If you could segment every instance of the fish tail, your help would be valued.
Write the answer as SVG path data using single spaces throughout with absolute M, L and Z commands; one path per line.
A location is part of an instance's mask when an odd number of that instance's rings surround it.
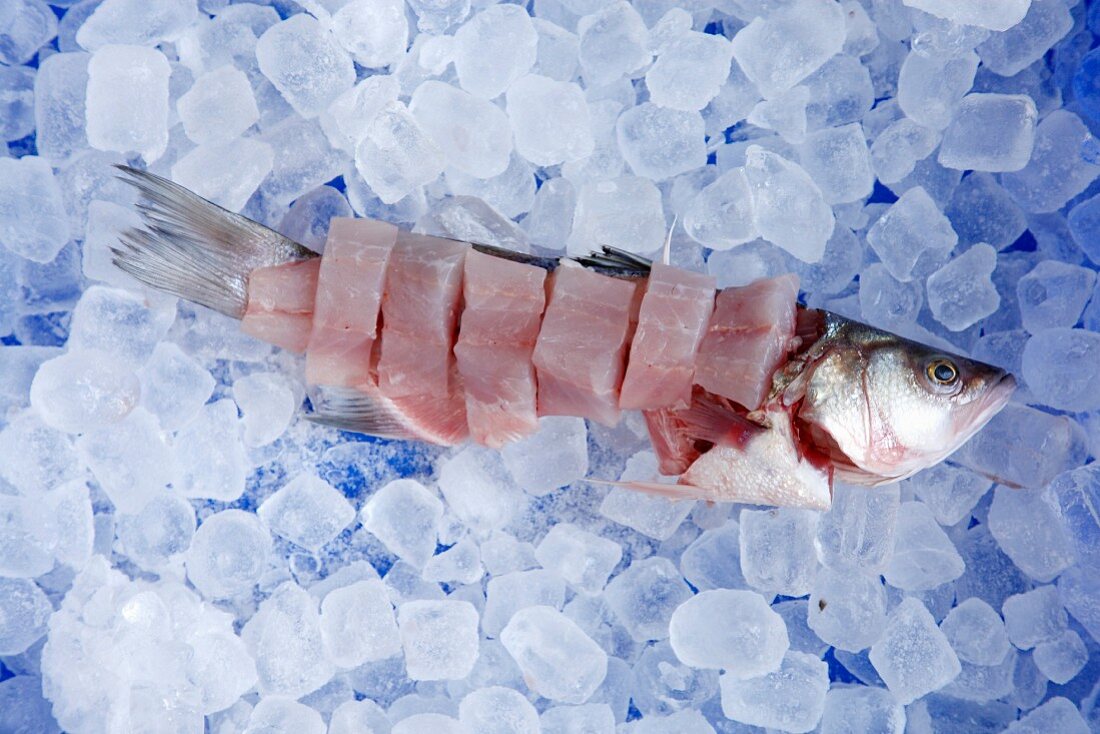
M 141 198 L 137 206 L 143 220 L 142 226 L 122 231 L 118 246 L 112 248 L 114 264 L 151 288 L 171 293 L 235 318 L 241 318 L 246 311 L 248 274 L 256 268 L 316 257 L 315 253 L 259 223 L 215 205 L 183 187 L 155 174 L 118 164 L 119 178 L 137 189 Z

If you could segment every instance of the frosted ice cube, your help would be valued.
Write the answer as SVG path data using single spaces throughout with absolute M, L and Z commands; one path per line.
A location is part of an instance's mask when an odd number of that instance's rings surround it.
M 320 609 L 320 625 L 322 641 L 328 658 L 340 668 L 351 668 L 370 662 L 382 660 L 400 652 L 401 645 L 393 609 L 384 583 L 377 579 L 366 579 L 335 589 L 324 596 Z
M 1045 117 L 1036 128 L 1034 148 L 1031 159 L 1023 169 L 1005 174 L 1001 177 L 1001 184 L 1027 212 L 1052 212 L 1062 207 L 1072 198 L 1083 191 L 1100 172 L 1100 167 L 1081 157 L 1081 146 L 1091 136 L 1087 128 L 1078 116 L 1066 110 L 1055 110 Z M 1072 214 L 1069 225 L 1073 227 Z
M 809 601 L 807 619 L 809 627 L 825 642 L 839 649 L 858 652 L 868 647 L 878 639 L 884 629 L 886 620 L 886 595 L 884 587 L 878 578 L 850 572 L 838 572 L 827 568 L 820 571 L 815 579 Z
M 838 54 L 825 63 L 822 67 L 801 82 L 810 91 L 810 99 L 806 110 L 808 127 L 812 130 L 838 126 L 859 121 L 872 109 L 876 96 L 870 72 L 857 57 Z
M 439 471 L 439 488 L 449 507 L 459 519 L 478 534 L 485 534 L 504 527 L 521 511 L 525 504 L 524 495 L 505 475 L 499 454 L 480 447 L 467 446 L 444 462 Z
M 60 162 L 79 150 L 87 148 L 85 112 L 85 103 L 90 55 L 85 53 L 57 53 L 42 59 L 34 83 L 34 110 L 37 153 L 53 162 Z
M 499 686 L 491 686 L 473 691 L 464 697 L 459 706 L 459 720 L 468 731 L 488 734 L 537 734 L 541 731 L 538 712 L 530 702 L 517 691 Z
M 726 717 L 745 724 L 779 729 L 784 731 L 806 733 L 814 730 L 823 713 L 829 684 L 828 665 L 814 656 L 797 652 L 787 652 L 779 670 L 754 678 L 740 679 L 728 673 L 721 676 L 721 708 Z
M 892 123 L 875 138 L 870 148 L 871 159 L 875 174 L 883 183 L 890 184 L 899 182 L 912 172 L 917 162 L 927 157 L 937 147 L 940 137 L 936 132 L 907 118 L 903 118 Z
M 1000 304 L 1000 297 L 990 279 L 997 263 L 996 250 L 990 245 L 981 243 L 972 247 L 927 277 L 926 283 L 929 307 L 937 320 L 953 331 L 961 331 L 995 312 Z
M 635 174 L 658 181 L 671 177 L 706 164 L 706 153 L 703 121 L 700 113 L 669 109 L 647 102 L 622 112 L 616 124 L 617 141 L 622 155 Z
M 992 487 L 993 481 L 962 468 L 946 464 L 940 464 L 923 471 L 907 481 L 907 485 L 932 513 L 940 524 L 946 526 L 955 525 L 968 516 L 978 501 Z
M 568 417 L 544 417 L 539 420 L 539 430 L 535 433 L 505 446 L 501 452 L 504 465 L 515 482 L 531 495 L 542 495 L 583 478 L 588 472 L 587 428 L 583 419 Z
M 141 407 L 156 415 L 162 429 L 172 431 L 180 428 L 195 416 L 212 393 L 215 383 L 210 373 L 172 342 L 160 342 L 155 347 L 152 354 L 139 373 L 141 381 Z
M 995 489 L 988 519 L 989 529 L 1002 549 L 1024 573 L 1040 582 L 1049 582 L 1075 561 L 1075 553 L 1069 536 L 1059 519 L 1057 511 L 1044 496 L 1045 492 L 1016 490 L 1000 486 Z
M 0 158 L 0 201 L 4 202 L 0 210 L 0 241 L 11 252 L 36 262 L 47 263 L 54 259 L 69 240 L 69 225 L 61 193 L 50 166 L 45 159 L 34 156 L 25 156 L 19 159 Z
M 615 734 L 615 714 L 608 704 L 588 704 L 578 706 L 554 706 L 545 710 L 539 718 L 542 734 Z
M 415 680 L 456 680 L 464 678 L 470 673 L 478 657 L 478 613 L 471 603 L 463 601 L 443 600 L 437 601 L 420 600 L 403 603 L 398 609 L 398 623 L 402 647 L 404 651 L 408 678 Z
M 401 720 L 392 727 L 391 734 L 465 734 L 466 730 L 458 720 L 452 717 L 437 713 L 422 713 L 410 716 Z
M 116 526 L 116 535 L 128 557 L 142 569 L 155 572 L 160 571 L 176 556 L 188 552 L 196 529 L 195 513 L 188 501 L 173 494 L 162 493 L 150 499 L 137 513 L 119 515 Z
M 292 116 L 286 122 L 265 132 L 262 141 L 271 146 L 274 153 L 274 167 L 259 190 L 278 204 L 287 204 L 341 174 L 346 168 L 348 161 L 343 152 L 333 149 L 316 121 L 300 120 Z
M 913 269 L 923 255 L 944 256 L 956 246 L 958 238 L 947 219 L 925 189 L 920 186 L 915 186 L 904 193 L 872 226 L 867 233 L 867 241 L 885 266 L 896 279 L 906 281 L 913 280 Z
M 1072 630 L 1065 630 L 1059 636 L 1047 641 L 1038 643 L 1034 648 L 1033 659 L 1040 672 L 1050 681 L 1059 685 L 1069 682 L 1083 669 L 1089 658 L 1088 650 L 1078 634 Z
M 1053 261 L 1043 261 L 1017 282 L 1017 293 L 1024 328 L 1033 333 L 1056 327 L 1069 327 L 1075 325 L 1091 295 L 1096 279 L 1096 273 L 1089 268 Z
M 742 571 L 749 585 L 759 589 L 797 597 L 809 592 L 818 565 L 814 550 L 814 540 L 819 514 L 812 511 L 787 508 L 769 510 L 742 510 L 740 517 L 740 558 Z
M 579 49 L 579 40 L 578 36 L 555 23 L 543 18 L 533 18 L 532 22 L 538 34 L 537 59 L 532 71 L 555 80 L 565 82 L 572 81 L 577 70 Z
M 199 144 L 232 140 L 242 134 L 259 119 L 259 113 L 251 86 L 246 75 L 231 65 L 226 65 L 197 77 L 192 87 L 177 100 L 177 110 L 189 138 Z
M 51 705 L 43 694 L 41 677 L 28 675 L 17 675 L 0 683 L 0 730 L 16 732 L 34 732 L 42 734 L 56 734 L 60 731 L 51 712 Z
M 391 103 L 396 102 L 400 92 L 400 85 L 395 76 L 378 74 L 364 79 L 355 86 L 340 94 L 320 117 L 321 126 L 333 146 L 353 155 L 357 144 L 366 133 L 370 123 L 379 112 Z
M 472 584 L 478 582 L 484 574 L 478 546 L 470 539 L 464 538 L 443 552 L 431 557 L 424 566 L 423 577 L 429 581 L 468 584 Z
M 799 0 L 774 10 L 765 17 L 757 17 L 733 37 L 733 55 L 749 79 L 753 81 L 766 98 L 792 87 L 822 66 L 830 58 L 842 50 L 845 40 L 844 15 L 839 3 L 814 0 Z
M 696 505 L 693 501 L 676 500 L 615 486 L 604 498 L 599 509 L 601 514 L 612 520 L 658 540 L 668 540 Z M 651 451 L 643 451 L 630 458 L 620 479 L 625 482 L 634 480 L 651 481 L 657 476 L 657 459 Z
M 906 726 L 906 711 L 889 692 L 880 688 L 861 686 L 832 686 L 826 696 L 825 705 L 818 731 L 822 734 L 852 734 L 859 732 L 882 734 L 903 734 Z
M 326 726 L 320 714 L 315 710 L 290 698 L 279 696 L 264 696 L 257 704 L 250 715 L 248 732 L 269 732 L 283 734 L 325 734 Z
M 293 240 L 317 252 L 323 251 L 329 228 L 330 221 L 335 218 L 355 216 L 345 196 L 331 186 L 321 186 L 296 200 L 279 224 L 278 231 Z
M 88 142 L 95 149 L 125 153 L 139 153 L 149 164 L 164 154 L 168 144 L 169 80 L 171 68 L 163 53 L 155 49 L 124 45 L 107 45 L 95 52 L 88 64 L 87 103 L 86 109 Z
M 908 596 L 891 612 L 883 636 L 871 647 L 870 661 L 899 703 L 907 704 L 951 682 L 962 671 L 958 658 L 926 607 L 917 599 Z
M 258 675 L 258 688 L 262 695 L 283 695 L 297 698 L 318 689 L 332 677 L 334 670 L 323 649 L 320 620 L 316 600 L 306 591 L 292 582 L 286 582 L 277 588 L 270 597 L 261 603 L 258 610 L 242 629 L 241 636 L 255 661 Z
M 196 19 L 196 4 L 187 0 L 157 0 L 150 2 L 139 0 L 104 0 L 80 27 L 76 34 L 76 41 L 86 50 L 95 51 L 109 44 L 131 44 L 137 46 L 156 46 L 159 42 L 175 38 Z
M 564 603 L 565 593 L 565 585 L 561 577 L 551 571 L 540 569 L 506 574 L 491 578 L 487 585 L 487 598 L 481 622 L 483 632 L 490 638 L 497 638 L 512 617 L 518 610 L 529 607 L 539 605 L 560 609 Z
M 564 703 L 577 704 L 585 703 L 603 682 L 607 673 L 608 658 L 604 651 L 570 619 L 551 607 L 535 606 L 521 610 L 514 615 L 501 633 L 501 642 L 520 668 L 529 687 L 543 697 Z
M 715 730 L 700 711 L 694 710 L 683 710 L 668 716 L 647 715 L 642 719 L 628 723 L 619 730 L 625 734 L 714 734 Z
M 174 302 L 153 305 L 131 292 L 96 285 L 89 288 L 83 293 L 73 312 L 68 345 L 70 349 L 94 349 L 139 366 L 149 358 L 158 342 L 163 338 L 175 319 Z
M 745 581 L 740 569 L 739 525 L 735 520 L 731 519 L 719 527 L 706 531 L 693 541 L 683 552 L 680 562 L 680 568 L 686 580 L 693 586 L 701 591 L 718 588 L 740 588 L 745 586 Z
M 1074 22 L 1067 6 L 1053 0 L 1033 0 L 1022 21 L 999 33 L 994 33 L 976 48 L 985 67 L 997 74 L 1007 77 L 1014 76 L 1041 58 L 1050 48 L 1070 31 Z
M 224 399 L 203 406 L 196 417 L 179 430 L 174 440 L 175 474 L 174 488 L 185 497 L 209 499 L 231 502 L 239 498 L 244 492 L 248 466 L 247 459 L 241 439 L 237 408 L 232 400 Z
M 1001 616 L 984 600 L 972 597 L 964 601 L 950 611 L 939 627 L 961 660 L 975 665 L 990 666 L 1001 663 L 1010 650 L 1009 640 Z
M 538 35 L 524 7 L 509 5 L 493 5 L 480 12 L 464 24 L 455 32 L 453 52 L 456 74 L 461 87 L 479 98 L 492 99 L 505 91 L 510 84 L 528 72 L 534 64 L 537 57 Z
M 977 54 L 969 52 L 953 57 L 940 54 L 925 54 L 913 49 L 906 57 L 900 69 L 897 81 L 897 102 L 907 118 L 932 130 L 942 130 L 950 125 L 956 109 L 966 93 L 972 88 L 979 62 Z
M 824 200 L 821 190 L 802 167 L 760 146 L 750 146 L 746 153 L 745 176 L 752 194 L 754 223 L 761 236 L 804 262 L 817 262 L 822 258 L 826 244 L 833 232 L 835 222 L 832 210 Z
M 646 717 L 674 712 L 683 709 L 698 707 L 718 693 L 718 670 L 705 670 L 691 667 L 680 661 L 667 640 L 647 648 L 633 666 L 629 694 L 634 706 Z
M 1033 0 L 903 0 L 904 4 L 960 25 L 972 25 L 996 31 L 1004 31 L 1018 24 L 1025 16 Z
M 248 138 L 242 138 L 234 140 L 214 142 L 198 146 L 172 166 L 172 177 L 178 183 L 194 191 L 203 197 L 231 211 L 240 211 L 271 172 L 274 164 L 274 153 L 270 145 L 264 142 Z
M 635 253 L 652 253 L 662 246 L 665 236 L 665 222 L 660 192 L 650 179 L 634 176 L 621 176 L 617 178 L 585 183 L 579 191 L 572 232 L 568 241 L 568 253 L 577 255 L 589 254 L 596 245 L 607 245 Z
M 676 568 L 667 558 L 651 557 L 634 563 L 608 583 L 604 595 L 607 604 L 634 640 L 641 642 L 664 639 L 669 635 L 669 620 L 677 607 L 691 596 L 691 591 Z
M 235 381 L 233 387 L 233 397 L 241 411 L 244 431 L 243 437 L 246 445 L 255 447 L 267 445 L 281 436 L 289 424 L 296 410 L 299 400 L 284 377 L 274 373 L 253 373 Z
M 529 161 L 541 167 L 584 158 L 593 152 L 594 142 L 588 107 L 583 91 L 577 84 L 534 74 L 529 74 L 514 81 L 506 92 L 507 110 L 515 138 L 516 151 Z
M 50 547 L 54 541 L 48 525 L 48 518 L 36 498 L 28 498 L 3 494 L 0 499 L 0 577 L 33 578 L 49 572 L 55 563 Z
M 38 49 L 56 36 L 58 29 L 57 17 L 46 3 L 39 0 L 8 0 L 0 10 L 0 24 L 4 29 L 5 42 L 0 50 L 0 63 L 11 66 L 22 64 L 30 61 Z
M 1004 730 L 1005 734 L 1031 734 L 1035 732 L 1059 732 L 1065 734 L 1087 734 L 1090 728 L 1075 705 L 1069 700 L 1063 697 L 1053 697 L 1017 721 L 1012 723 Z
M 302 547 L 314 552 L 335 538 L 355 517 L 355 510 L 342 494 L 326 482 L 313 474 L 303 473 L 293 478 L 284 486 L 265 500 L 255 511 L 261 520 L 272 532 Z
M 821 515 L 817 528 L 815 546 L 823 564 L 837 570 L 852 568 L 871 570 L 881 570 L 895 549 L 895 528 L 900 500 L 897 489 L 883 488 L 871 489 L 838 483 L 834 487 L 833 501 L 829 511 Z
M 401 0 L 355 0 L 344 5 L 334 13 L 331 20 L 333 36 L 344 49 L 349 52 L 357 63 L 368 68 L 376 68 L 398 63 L 404 57 L 408 42 L 408 24 L 405 11 L 405 3 Z
M 520 543 L 512 536 L 503 532 L 497 532 L 480 546 L 483 562 L 488 573 L 494 575 L 501 575 L 514 571 L 525 570 L 536 567 L 538 563 L 535 557 L 534 548 L 530 543 Z
M 1071 538 L 1076 550 L 1079 566 L 1087 567 L 1100 551 L 1100 520 L 1091 512 L 1097 500 L 1097 493 L 1100 486 L 1099 466 L 1088 465 L 1061 475 L 1053 481 L 1045 493 L 1045 500 L 1059 510 L 1061 521 Z
M 610 84 L 624 76 L 638 71 L 651 61 L 652 56 L 648 49 L 648 33 L 644 22 L 638 12 L 626 0 L 618 0 L 584 16 L 578 23 L 577 32 L 580 38 L 579 47 L 579 59 L 583 76 L 588 86 L 593 87 Z
M 905 330 L 914 324 L 924 303 L 923 290 L 918 282 L 902 283 L 893 278 L 885 266 L 879 262 L 866 267 L 860 274 L 859 287 L 859 303 L 862 316 L 869 323 L 884 329 Z
M 978 172 L 966 177 L 955 191 L 945 211 L 963 244 L 986 242 L 1001 250 L 1014 242 L 1028 227 L 1028 223 L 1019 207 L 990 174 Z
M 669 641 L 678 658 L 687 665 L 698 668 L 725 669 L 726 676 L 739 679 L 752 678 L 777 670 L 789 648 L 787 631 L 782 618 L 772 610 L 760 595 L 752 591 L 720 589 L 700 592 L 683 603 L 673 612 L 669 626 Z M 736 620 L 736 623 L 723 623 L 719 620 Z
M 1021 170 L 1028 163 L 1033 149 L 1036 123 L 1038 116 L 1034 101 L 1026 95 L 980 94 L 966 95 L 957 107 L 951 122 L 945 131 L 938 158 L 942 165 L 955 169 L 1000 172 Z M 1000 132 L 996 135 L 988 135 L 993 128 Z
M 419 186 L 432 182 L 443 169 L 443 155 L 438 146 L 431 140 L 404 106 L 393 102 L 374 117 L 356 149 L 356 167 L 360 174 L 384 203 L 395 203 Z
M 512 149 L 512 135 L 507 117 L 499 107 L 453 86 L 430 79 L 416 88 L 409 105 L 409 111 L 420 127 L 443 153 L 447 164 L 477 178 L 489 178 L 503 173 L 508 166 Z
M 468 176 L 455 169 L 448 169 L 445 178 L 451 193 L 468 197 L 476 197 L 506 217 L 517 217 L 530 210 L 534 199 L 536 186 L 533 166 L 514 152 L 510 159 L 508 167 L 503 173 L 488 179 L 479 179 Z
M 383 710 L 374 702 L 370 700 L 352 701 L 341 703 L 332 713 L 329 725 L 329 734 L 384 734 L 390 731 L 391 725 Z
M 929 509 L 920 502 L 902 503 L 898 513 L 895 550 L 884 572 L 885 580 L 892 586 L 909 591 L 929 590 L 959 577 L 964 571 L 964 563 L 950 539 L 937 523 Z
M 539 187 L 531 211 L 524 220 L 523 225 L 531 242 L 554 251 L 563 249 L 572 226 L 577 197 L 576 189 L 571 182 L 564 178 L 552 178 Z
M 44 592 L 30 579 L 0 578 L 0 655 L 17 655 L 25 651 L 35 642 L 46 634 L 48 618 L 54 610 Z
M 677 36 L 661 50 L 656 61 L 648 70 L 645 78 L 651 101 L 663 107 L 689 111 L 701 110 L 716 96 L 729 75 L 733 47 L 723 36 L 690 31 Z
M 0 432 L 0 478 L 25 495 L 34 496 L 65 481 L 79 476 L 81 469 L 72 442 L 68 436 L 47 426 L 34 413 L 26 412 L 17 417 L 13 417 Z
M 306 14 L 298 14 L 270 27 L 260 36 L 256 46 L 256 56 L 260 69 L 280 93 L 301 116 L 308 119 L 318 115 L 342 93 L 355 83 L 354 65 L 350 57 L 325 30 L 319 21 Z
M 819 186 L 826 203 L 835 204 L 857 201 L 870 196 L 875 178 L 866 139 L 860 125 L 854 123 L 843 127 L 831 128 L 811 133 L 799 148 L 799 162 Z
M 34 131 L 35 124 L 34 115 L 34 97 L 35 71 L 26 67 L 4 67 L 0 72 L 0 140 L 9 141 L 19 140 Z
M 442 502 L 423 485 L 413 479 L 401 479 L 389 483 L 377 491 L 364 506 L 361 512 L 361 520 L 365 528 L 380 539 L 389 550 L 417 568 L 422 568 L 435 551 L 437 531 L 443 512 Z
M 250 592 L 266 570 L 271 548 L 271 538 L 255 515 L 238 510 L 227 510 L 206 517 L 195 533 L 186 557 L 187 577 L 198 591 L 209 599 L 224 599 Z
M 810 91 L 806 86 L 800 85 L 791 89 L 758 103 L 748 115 L 747 122 L 758 127 L 773 130 L 786 141 L 792 143 L 800 143 L 804 140 L 807 129 L 807 118 L 806 109 L 810 99 Z
M 77 433 L 117 423 L 127 416 L 137 404 L 140 394 L 140 385 L 137 378 L 127 366 L 119 363 L 106 354 L 89 350 L 69 352 L 43 363 L 36 374 L 30 390 L 31 403 L 46 424 L 63 431 Z
M 685 212 L 683 226 L 688 235 L 697 242 L 714 250 L 726 250 L 754 239 L 758 236 L 753 218 L 751 194 L 743 167 L 739 167 L 726 172 L 704 188 L 695 196 Z
M 536 557 L 542 567 L 556 573 L 564 579 L 578 592 L 596 595 L 602 591 L 612 571 L 618 564 L 622 556 L 622 549 L 618 543 L 595 535 L 569 523 L 558 523 L 545 535 L 536 548 Z

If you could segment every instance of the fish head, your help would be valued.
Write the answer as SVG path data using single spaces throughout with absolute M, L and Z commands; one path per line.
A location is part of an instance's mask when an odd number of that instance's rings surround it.
M 856 484 L 879 485 L 903 479 L 946 458 L 978 431 L 1007 403 L 1015 388 L 1015 379 L 1003 369 L 926 346 L 831 314 L 824 334 L 815 346 L 815 357 L 807 363 L 797 420 L 804 440 L 830 461 L 838 478 Z

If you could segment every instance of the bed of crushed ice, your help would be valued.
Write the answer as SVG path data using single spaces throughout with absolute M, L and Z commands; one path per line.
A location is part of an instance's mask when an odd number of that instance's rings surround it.
M 775 731 L 781 732 L 1100 732 L 1100 470 L 1088 459 L 1100 451 L 1100 146 L 1089 131 L 1100 126 L 1100 6 L 1074 0 L 589 0 L 534 0 L 528 6 L 462 0 L 275 0 L 269 5 L 205 0 L 0 0 L 0 184 L 0 560 L 0 732 L 287 732 L 633 734 Z M 330 216 L 362 215 L 504 246 L 578 252 L 600 243 L 653 255 L 674 219 L 673 260 L 732 285 L 790 270 L 800 273 L 807 302 L 1013 368 L 1023 383 L 1016 402 L 952 460 L 900 484 L 869 490 L 838 485 L 829 513 L 670 502 L 581 480 L 651 478 L 656 466 L 637 415 L 614 428 L 549 418 L 538 435 L 499 453 L 472 447 L 446 451 L 343 434 L 302 420 L 301 360 L 239 335 L 235 322 L 144 289 L 111 268 L 106 247 L 133 218 L 132 193 L 113 179 L 109 164 L 129 161 L 156 171 L 319 248 Z

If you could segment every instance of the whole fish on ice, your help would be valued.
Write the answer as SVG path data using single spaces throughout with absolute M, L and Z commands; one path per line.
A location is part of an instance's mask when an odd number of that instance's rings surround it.
M 833 477 L 868 486 L 893 482 L 939 462 L 962 445 L 1005 405 L 1016 386 L 1011 375 L 996 367 L 937 350 L 830 313 L 798 306 L 798 278 L 792 274 L 718 291 L 712 278 L 613 250 L 577 259 L 546 258 L 398 230 L 394 225 L 363 219 L 334 219 L 322 256 L 245 217 L 221 209 L 176 184 L 146 172 L 123 167 L 123 178 L 140 190 L 144 227 L 123 232 L 114 262 L 140 281 L 241 320 L 244 332 L 304 355 L 314 420 L 371 435 L 452 445 L 471 440 L 496 448 L 537 431 L 539 416 L 570 414 L 613 426 L 623 410 L 642 410 L 663 474 L 680 475 L 677 484 L 632 483 L 627 486 L 675 497 L 816 508 L 829 507 Z

